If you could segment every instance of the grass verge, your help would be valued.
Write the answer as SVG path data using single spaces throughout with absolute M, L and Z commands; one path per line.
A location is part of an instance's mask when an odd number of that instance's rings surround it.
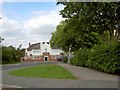
M 10 73 L 9 71 L 9 74 L 17 76 L 31 77 L 38 78 L 48 78 L 63 79 L 75 79 L 77 78 L 65 69 L 62 67 L 58 65 L 39 65 L 41 66 L 37 66 L 26 68 L 20 69 L 11 71 Z

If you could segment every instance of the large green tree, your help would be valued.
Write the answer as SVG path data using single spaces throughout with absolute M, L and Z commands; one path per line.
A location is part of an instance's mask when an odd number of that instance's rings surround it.
M 120 2 L 58 2 L 58 4 L 62 4 L 65 5 L 64 9 L 60 11 L 60 16 L 61 14 L 63 18 L 66 18 L 66 20 L 62 22 L 57 26 L 56 31 L 52 33 L 52 36 L 50 42 L 51 42 L 51 46 L 53 46 L 55 45 L 67 52 L 76 51 L 81 48 L 85 47 L 90 48 L 96 44 L 101 44 L 101 42 L 108 42 L 117 39 L 120 35 L 119 22 L 120 24 Z M 116 30 L 116 34 L 115 32 Z
M 114 38 L 118 38 L 119 34 L 120 35 L 118 27 L 120 20 L 120 2 L 61 2 L 61 3 L 65 5 L 65 8 L 64 9 L 60 11 L 60 16 L 61 14 L 63 18 L 67 18 L 67 20 L 73 20 L 73 24 L 75 19 L 77 19 L 79 22 L 79 27 L 82 23 L 83 26 L 82 29 L 88 29 L 90 31 L 95 31 L 100 34 L 100 35 L 104 33 L 104 31 L 109 31 L 110 35 L 110 39 L 112 40 Z M 114 30 L 116 30 L 117 36 L 114 35 Z M 60 2 L 58 3 L 59 5 L 60 3 Z M 78 27 L 77 29 L 79 30 Z

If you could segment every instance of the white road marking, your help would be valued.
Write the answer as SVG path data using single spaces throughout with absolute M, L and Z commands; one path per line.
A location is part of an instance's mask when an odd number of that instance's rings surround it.
M 23 87 L 12 85 L 10 85 L 0 84 L 0 87 L 4 87 L 13 88 L 21 88 Z

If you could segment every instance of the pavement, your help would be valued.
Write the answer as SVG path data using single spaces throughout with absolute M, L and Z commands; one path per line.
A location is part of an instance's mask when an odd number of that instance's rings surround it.
M 69 71 L 74 75 L 80 79 L 83 80 L 103 80 L 114 81 L 118 81 L 118 75 L 108 74 L 103 72 L 88 68 L 84 67 L 76 66 L 70 64 L 66 64 L 60 63 L 58 64 L 63 67 Z
M 0 84 L 4 88 L 118 88 L 118 76 L 116 75 L 107 74 L 102 72 L 87 68 L 80 67 L 71 65 L 72 64 L 66 64 L 59 62 L 40 62 L 42 63 L 34 62 L 26 62 L 22 63 L 14 65 L 6 65 L 2 66 L 2 84 Z M 18 69 L 21 68 L 29 67 L 38 65 L 42 65 L 45 64 L 55 64 L 59 65 L 63 67 L 72 73 L 73 75 L 77 77 L 78 78 L 73 80 L 67 79 L 58 79 L 42 78 L 37 78 L 25 77 L 13 76 L 9 74 L 8 73 L 12 70 Z

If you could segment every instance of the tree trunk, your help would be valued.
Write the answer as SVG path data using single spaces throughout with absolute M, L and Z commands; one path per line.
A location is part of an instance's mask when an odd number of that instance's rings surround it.
M 71 50 L 71 46 L 70 44 L 68 55 L 68 63 L 70 63 L 70 56 Z

